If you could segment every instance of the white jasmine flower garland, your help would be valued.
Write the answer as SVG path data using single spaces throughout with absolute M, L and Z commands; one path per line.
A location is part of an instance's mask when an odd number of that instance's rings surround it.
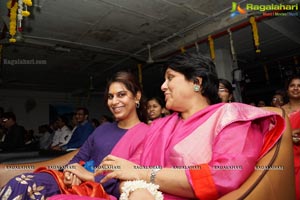
M 152 183 L 147 183 L 146 181 L 142 180 L 136 180 L 134 181 L 126 181 L 122 187 L 122 192 L 119 200 L 128 200 L 130 193 L 138 189 L 146 189 L 154 196 L 155 200 L 163 200 L 163 197 L 162 192 L 158 191 L 159 187 L 160 186 Z

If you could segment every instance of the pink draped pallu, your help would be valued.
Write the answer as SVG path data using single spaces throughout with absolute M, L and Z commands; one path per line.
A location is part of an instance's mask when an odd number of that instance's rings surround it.
M 246 105 L 237 103 L 219 104 L 207 107 L 186 120 L 182 120 L 176 112 L 171 115 L 153 122 L 147 135 L 144 142 L 144 150 L 141 156 L 140 165 L 149 166 L 158 166 L 176 168 L 187 168 L 197 165 L 193 170 L 186 169 L 186 173 L 197 197 L 202 200 L 207 199 L 215 199 L 237 188 L 244 182 L 254 169 L 257 160 L 265 154 L 276 142 L 280 137 L 284 129 L 284 120 L 278 115 L 261 109 Z M 174 199 L 186 199 L 165 194 L 165 200 Z

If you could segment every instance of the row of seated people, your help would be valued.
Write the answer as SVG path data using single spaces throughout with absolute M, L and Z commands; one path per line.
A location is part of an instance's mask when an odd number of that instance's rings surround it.
M 2 127 L 0 137 L 1 139 L 0 148 L 4 152 L 15 152 L 27 150 L 42 150 L 41 153 L 46 154 L 56 153 L 58 154 L 66 152 L 70 150 L 79 148 L 96 127 L 106 122 L 112 122 L 113 118 L 107 115 L 102 115 L 99 121 L 94 118 L 88 121 L 89 111 L 85 108 L 80 106 L 76 111 L 72 118 L 71 123 L 69 123 L 69 119 L 65 115 L 58 116 L 54 122 L 50 125 L 45 124 L 38 127 L 38 133 L 34 134 L 33 130 L 27 130 L 16 122 L 16 115 L 12 112 L 5 112 L 1 118 Z M 155 119 L 169 114 L 169 111 L 165 108 L 164 101 L 159 97 L 152 97 L 147 100 L 147 105 L 148 123 Z
M 37 168 L 39 164 L 33 164 L 35 172 L 19 174 L 4 185 L 0 193 L 0 198 L 13 199 L 24 198 L 47 199 L 51 200 L 58 199 L 141 199 L 217 199 L 228 195 L 243 185 L 254 174 L 261 173 L 256 167 L 257 163 L 282 145 L 287 149 L 279 149 L 281 159 L 287 159 L 281 172 L 267 172 L 281 178 L 266 182 L 268 187 L 256 199 L 266 199 L 270 196 L 274 199 L 295 199 L 295 191 L 291 151 L 291 136 L 282 133 L 290 134 L 289 127 L 281 116 L 281 112 L 275 109 L 270 111 L 239 103 L 220 103 L 220 99 L 218 94 L 219 82 L 213 62 L 204 56 L 198 55 L 183 54 L 175 57 L 167 63 L 164 72 L 165 80 L 161 87 L 165 95 L 166 109 L 174 111 L 170 115 L 152 121 L 149 125 L 141 87 L 137 79 L 133 74 L 126 72 L 116 72 L 108 82 L 105 93 L 105 101 L 116 121 L 99 127 L 94 131 L 80 149 L 72 154 L 70 160 L 58 170 L 50 167 L 56 164 L 50 161 L 45 167 Z M 6 170 L 6 175 L 0 174 L 3 181 L 15 172 Z M 271 163 L 262 163 L 262 167 L 274 164 L 272 156 Z M 245 199 L 236 196 L 226 199 Z M 14 166 L 6 166 L 0 169 L 7 169 Z
M 110 116 L 106 115 L 101 116 L 100 120 L 93 118 L 90 120 L 88 120 L 88 110 L 82 106 L 81 108 L 77 108 L 76 112 L 73 116 L 71 122 L 71 126 L 68 119 L 65 115 L 58 116 L 51 126 L 46 124 L 39 126 L 39 134 L 35 136 L 37 137 L 39 142 L 39 149 L 43 150 L 64 151 L 68 149 L 74 149 L 79 148 L 90 134 L 91 130 L 93 130 L 102 124 L 106 122 L 111 122 L 114 120 Z M 85 125 L 85 128 L 78 129 L 79 125 Z M 44 151 L 45 154 L 48 151 Z
M 28 142 L 28 139 L 31 133 L 30 131 L 25 130 L 25 128 L 17 123 L 15 114 L 12 112 L 3 112 L 5 113 L 1 114 L 0 121 L 0 152 L 23 151 L 31 148 L 31 146 Z
M 12 112 L 4 112 L 1 117 L 1 137 L 0 149 L 4 152 L 18 152 L 26 150 L 37 150 L 41 149 L 45 150 L 48 149 L 60 151 L 65 151 L 68 149 L 75 149 L 80 147 L 85 141 L 95 128 L 92 122 L 88 120 L 89 113 L 87 109 L 83 107 L 81 107 L 76 110 L 76 114 L 74 114 L 74 124 L 72 132 L 68 125 L 68 121 L 66 117 L 62 116 L 58 116 L 55 122 L 55 126 L 52 126 L 53 130 L 47 125 L 43 125 L 39 127 L 39 134 L 34 134 L 33 130 L 25 130 L 25 128 L 17 123 L 15 114 Z
M 269 104 L 268 104 L 263 100 L 258 100 L 257 102 L 253 101 L 249 101 L 249 103 L 248 104 L 253 106 L 260 107 L 270 106 L 277 107 L 281 107 L 289 102 L 289 98 L 291 95 L 291 91 L 287 90 L 288 84 L 288 82 L 286 86 L 285 85 L 286 91 L 279 89 L 275 91 L 271 99 Z M 234 96 L 233 91 L 234 93 L 234 88 L 232 84 L 228 80 L 224 79 L 219 79 L 219 97 L 221 98 L 222 102 L 234 102 Z
M 72 120 L 72 131 L 68 126 L 68 119 L 63 116 L 58 116 L 54 123 L 55 131 L 52 137 L 51 136 L 47 139 L 52 138 L 51 143 L 46 144 L 40 143 L 41 148 L 45 150 L 44 153 L 50 153 L 59 152 L 64 153 L 75 149 L 80 148 L 94 130 L 95 128 L 92 123 L 88 120 L 89 114 L 89 110 L 83 107 L 77 108 Z M 49 133 L 45 133 L 48 135 L 49 137 Z M 41 138 L 42 140 L 45 138 Z
M 45 150 L 41 152 L 45 154 L 59 151 L 62 153 L 67 150 L 79 148 L 87 138 L 93 130 L 103 123 L 108 122 L 112 122 L 113 118 L 107 115 L 102 115 L 100 120 L 93 118 L 88 123 L 88 118 L 89 114 L 87 109 L 83 107 L 77 109 L 76 113 L 74 114 L 70 124 L 68 118 L 65 116 L 58 116 L 56 120 L 50 125 L 45 124 L 38 127 L 38 132 L 36 135 L 33 130 L 27 130 L 16 122 L 16 115 L 12 112 L 6 112 L 1 114 L 0 142 L 0 149 L 4 152 L 17 152 L 27 150 Z M 163 100 L 158 97 L 153 97 L 148 100 L 147 105 L 148 119 L 150 124 L 150 121 L 168 114 L 166 108 L 165 110 Z

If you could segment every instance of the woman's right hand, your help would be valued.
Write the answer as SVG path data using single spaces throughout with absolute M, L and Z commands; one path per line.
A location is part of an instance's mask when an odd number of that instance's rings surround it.
M 94 174 L 86 170 L 84 167 L 77 163 L 75 163 L 67 166 L 64 171 L 64 183 L 67 185 L 78 185 L 82 183 L 80 182 L 87 181 L 94 181 Z
M 99 183 L 103 183 L 113 178 L 123 180 L 143 180 L 147 181 L 146 176 L 151 173 L 148 169 L 144 169 L 136 164 L 125 159 L 117 157 L 112 155 L 107 155 L 100 164 L 95 171 L 94 176 L 105 173 L 106 174 L 104 178 Z
M 82 181 L 74 174 L 68 171 L 64 171 L 64 180 L 63 178 L 64 184 L 68 187 L 72 187 L 74 185 L 80 185 Z

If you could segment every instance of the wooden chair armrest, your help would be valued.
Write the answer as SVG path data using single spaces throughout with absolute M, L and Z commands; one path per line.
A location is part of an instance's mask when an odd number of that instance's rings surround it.
M 43 166 L 46 167 L 57 167 L 65 165 L 77 154 L 79 150 L 76 150 L 71 152 L 53 159 L 48 160 L 46 161 L 30 163 L 12 164 L 0 164 L 0 175 L 1 179 L 0 180 L 0 187 L 1 187 L 7 183 L 10 179 L 17 175 L 24 173 L 32 172 L 36 169 Z
M 293 155 L 291 131 L 289 120 L 287 116 L 285 115 L 283 110 L 277 108 L 271 107 L 265 107 L 261 109 L 277 113 L 284 117 L 286 124 L 286 128 L 283 134 L 281 139 L 277 143 L 264 157 L 260 159 L 256 166 L 267 167 L 271 165 L 271 167 L 278 167 L 283 169 L 273 170 L 255 170 L 245 182 L 237 189 L 231 192 L 220 198 L 220 200 L 245 199 L 253 200 L 260 199 L 270 199 L 274 200 L 289 199 L 295 199 L 294 169 Z

